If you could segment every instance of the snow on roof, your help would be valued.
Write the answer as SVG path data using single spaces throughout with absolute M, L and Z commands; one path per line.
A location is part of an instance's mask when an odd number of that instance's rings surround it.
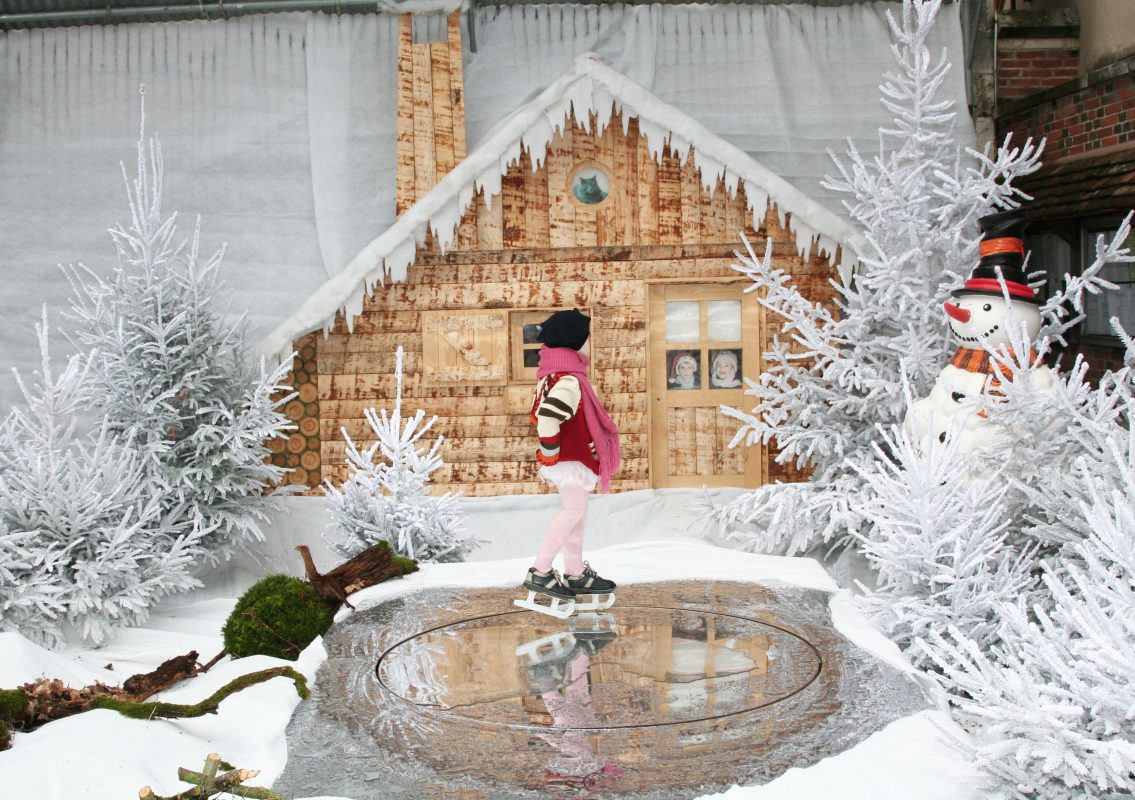
M 684 160 L 691 146 L 706 191 L 712 192 L 721 177 L 731 194 L 742 183 L 758 229 L 770 202 L 796 238 L 798 251 L 805 256 L 814 244 L 834 265 L 838 251 L 846 268 L 862 235 L 850 224 L 693 119 L 603 63 L 594 53 L 583 53 L 563 76 L 503 120 L 486 140 L 395 221 L 393 225 L 358 252 L 345 269 L 332 276 L 260 343 L 260 352 L 287 360 L 297 338 L 320 328 L 329 333 L 339 313 L 344 315 L 349 331 L 362 311 L 364 299 L 388 278 L 402 282 L 430 228 L 443 252 L 453 243 L 458 225 L 478 190 L 483 188 L 487 205 L 501 192 L 501 178 L 526 149 L 535 170 L 540 166 L 557 129 L 563 129 L 573 112 L 585 129 L 590 125 L 590 111 L 596 114 L 599 133 L 609 124 L 614 110 L 621 114 L 624 130 L 634 116 L 653 156 L 659 161 L 666 143 Z

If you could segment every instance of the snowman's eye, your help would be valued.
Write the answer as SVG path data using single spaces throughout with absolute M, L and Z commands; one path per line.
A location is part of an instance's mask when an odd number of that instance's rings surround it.
M 983 305 L 983 311 L 987 312 L 991 311 L 992 307 L 989 303 Z

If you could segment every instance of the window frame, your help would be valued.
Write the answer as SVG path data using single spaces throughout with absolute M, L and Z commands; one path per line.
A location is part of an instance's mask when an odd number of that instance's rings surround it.
M 1109 243 L 1122 222 L 1122 217 L 1100 217 L 1084 219 L 1080 223 L 1078 229 L 1078 255 L 1075 274 L 1082 275 L 1084 270 L 1095 260 L 1097 236 L 1104 235 Z M 1120 339 L 1110 326 L 1110 314 L 1106 314 L 1102 320 L 1104 331 L 1089 329 L 1089 322 L 1100 322 L 1099 317 L 1089 317 L 1085 307 L 1085 318 L 1079 325 L 1081 341 L 1085 343 L 1113 347 L 1123 346 Z M 1128 264 L 1128 280 L 1121 280 L 1104 275 L 1107 279 L 1120 286 L 1129 286 L 1135 289 L 1135 265 Z M 1132 317 L 1121 321 L 1128 333 L 1135 333 L 1135 310 Z M 1135 228 L 1128 235 L 1128 246 L 1135 250 Z M 1084 300 L 1096 299 L 1094 295 Z

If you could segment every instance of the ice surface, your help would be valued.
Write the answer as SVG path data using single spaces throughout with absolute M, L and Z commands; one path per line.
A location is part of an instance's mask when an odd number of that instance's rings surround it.
M 525 613 L 507 614 L 512 590 L 425 589 L 381 602 L 347 617 L 326 635 L 328 659 L 316 682 L 312 704 L 305 705 L 289 727 L 290 762 L 275 789 L 288 795 L 331 790 L 360 800 L 426 796 L 442 787 L 465 790 L 468 796 L 514 800 L 547 796 L 538 786 L 551 775 L 595 778 L 600 767 L 620 776 L 603 783 L 602 797 L 691 799 L 735 782 L 764 784 L 793 766 L 804 767 L 847 749 L 890 722 L 927 708 L 926 698 L 915 683 L 840 636 L 831 626 L 827 592 L 784 585 L 685 580 L 638 584 L 623 579 L 617 549 L 600 552 L 606 573 L 620 576 L 620 602 L 612 610 L 619 636 L 594 656 L 589 681 L 517 663 L 514 639 L 540 635 L 553 624 Z M 494 609 L 507 612 L 504 627 L 482 628 L 475 641 L 458 644 L 445 639 L 446 625 L 468 619 L 483 626 Z M 704 574 L 700 561 L 718 562 L 705 545 L 687 551 L 689 570 Z M 375 662 L 390 649 L 398 670 L 382 672 L 395 694 L 375 679 Z M 760 645 L 757 619 L 804 639 L 769 637 Z M 429 630 L 425 650 L 410 647 L 416 633 Z M 659 629 L 657 607 L 691 610 L 670 612 Z M 746 669 L 736 656 L 762 660 Z M 681 724 L 648 725 L 669 718 L 685 719 Z M 755 636 L 750 646 L 727 637 Z M 812 645 L 822 661 L 806 659 Z M 696 770 L 678 768 L 695 762 Z

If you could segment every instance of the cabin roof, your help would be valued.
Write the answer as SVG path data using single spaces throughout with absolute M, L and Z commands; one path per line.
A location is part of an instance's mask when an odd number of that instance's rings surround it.
M 711 192 L 721 178 L 730 192 L 742 185 L 758 228 L 770 202 L 795 237 L 798 250 L 805 255 L 814 245 L 832 261 L 849 259 L 861 235 L 851 224 L 810 198 L 743 151 L 606 64 L 594 53 L 583 53 L 561 77 L 502 120 L 470 154 L 385 230 L 360 250 L 344 269 L 326 281 L 260 343 L 261 352 L 287 358 L 295 339 L 318 328 L 329 331 L 340 313 L 344 315 L 349 331 L 362 310 L 364 298 L 388 280 L 403 282 L 419 248 L 431 229 L 443 252 L 452 244 L 462 217 L 481 189 L 488 203 L 500 195 L 502 177 L 526 150 L 535 169 L 541 167 L 550 140 L 575 116 L 586 129 L 592 112 L 596 115 L 599 133 L 611 122 L 613 111 L 620 113 L 625 127 L 634 116 L 653 156 L 660 160 L 666 144 L 684 160 L 691 149 L 705 189 Z

